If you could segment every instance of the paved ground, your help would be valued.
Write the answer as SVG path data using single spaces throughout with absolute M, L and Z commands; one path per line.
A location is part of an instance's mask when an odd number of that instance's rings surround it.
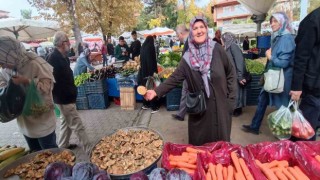
M 81 117 L 86 128 L 86 131 L 93 145 L 103 137 L 112 133 L 118 129 L 130 126 L 141 126 L 153 128 L 162 134 L 165 140 L 176 143 L 188 143 L 187 128 L 187 120 L 183 121 L 176 121 L 171 118 L 171 114 L 176 113 L 173 111 L 167 111 L 163 105 L 158 113 L 151 115 L 150 110 L 141 110 L 142 103 L 137 103 L 137 108 L 133 111 L 129 111 L 121 110 L 120 107 L 111 102 L 111 106 L 105 110 L 85 110 L 79 111 Z M 249 124 L 255 110 L 255 105 L 244 108 L 243 115 L 233 119 L 231 139 L 232 143 L 235 143 L 243 145 L 265 141 L 277 141 L 271 134 L 267 126 L 266 120 L 263 121 L 260 135 L 255 135 L 243 132 L 241 129 L 242 124 Z M 22 135 L 19 131 L 15 120 L 4 124 L 0 124 L 0 146 L 7 144 L 22 146 L 27 148 L 27 145 Z M 81 148 L 81 145 L 73 151 L 77 157 L 77 161 L 88 161 L 88 157 Z M 79 144 L 78 139 L 72 134 L 70 142 L 73 143 Z M 57 136 L 59 136 L 59 127 L 60 121 L 57 119 Z M 273 111 L 273 109 L 267 109 L 267 114 Z

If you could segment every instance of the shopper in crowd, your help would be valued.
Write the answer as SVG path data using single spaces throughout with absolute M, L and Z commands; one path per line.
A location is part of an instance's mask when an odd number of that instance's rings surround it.
M 249 43 L 250 45 L 249 41 L 248 36 L 246 36 L 243 42 L 243 50 L 245 51 L 249 50 Z
M 305 117 L 309 122 L 315 131 L 315 133 L 320 126 L 320 60 L 320 7 L 319 7 L 302 20 L 299 27 L 298 34 L 295 40 L 296 44 L 296 49 L 294 61 L 293 75 L 291 89 L 290 93 L 291 99 L 297 101 L 301 99 L 300 109 Z M 308 140 L 315 141 L 316 139 L 316 135 Z M 302 140 L 294 138 L 293 140 Z
M 128 61 L 129 59 L 129 54 L 130 50 L 127 44 L 125 44 L 125 41 L 123 36 L 120 36 L 119 39 L 119 44 L 116 46 L 115 51 L 115 55 L 114 55 L 117 61 L 118 60 L 123 60 Z
M 82 46 L 84 46 L 82 42 L 81 41 L 78 45 L 78 50 L 77 48 L 78 52 L 78 56 L 80 56 L 80 55 L 83 51 L 84 47 Z
M 37 89 L 49 110 L 37 116 L 24 116 L 22 115 L 17 118 L 17 123 L 20 130 L 26 140 L 31 152 L 52 148 L 57 148 L 55 131 L 56 125 L 56 118 L 54 112 L 54 104 L 52 98 L 52 91 L 55 80 L 53 74 L 53 67 L 44 60 L 31 51 L 27 52 L 21 43 L 17 40 L 11 37 L 5 36 L 0 36 L 0 62 L 2 67 L 17 71 L 18 75 L 11 77 L 14 84 L 21 84 L 27 87 L 30 85 L 31 81 L 35 82 Z
M 236 43 L 236 39 L 234 35 L 234 34 L 227 32 L 222 35 L 222 42 L 224 43 L 224 47 L 226 51 L 228 56 L 232 61 L 234 65 L 236 72 L 238 84 L 237 82 L 237 101 L 236 108 L 233 113 L 233 117 L 234 115 L 236 117 L 241 115 L 242 113 L 242 107 L 246 107 L 246 87 L 245 89 L 246 79 L 244 78 L 244 74 L 246 70 L 245 64 L 242 52 L 238 45 Z
M 103 41 L 102 47 L 101 48 L 101 52 L 103 60 L 103 67 L 107 65 L 107 49 L 106 45 L 107 47 L 106 41 Z
M 131 35 L 133 39 L 133 43 L 132 41 L 130 48 L 131 57 L 133 60 L 140 55 L 141 43 L 137 38 L 137 33 L 136 31 L 132 31 Z
M 282 12 L 272 14 L 270 21 L 271 27 L 272 29 L 271 48 L 266 51 L 266 56 L 268 60 L 266 67 L 266 70 L 273 68 L 282 68 L 284 73 L 284 89 L 282 93 L 268 93 L 263 88 L 259 95 L 257 108 L 254 116 L 250 125 L 243 125 L 243 131 L 255 134 L 259 134 L 259 130 L 267 107 L 268 105 L 275 106 L 278 110 L 282 105 L 287 107 L 290 99 L 289 93 L 291 86 L 294 53 L 295 51 L 295 45 L 292 27 L 290 22 L 286 14 Z
M 213 42 L 214 41 L 220 44 L 221 45 L 222 45 L 221 38 L 221 31 L 219 30 L 218 29 L 215 33 L 215 37 L 213 38 Z
M 113 56 L 114 54 L 114 48 L 111 38 L 108 38 L 107 41 L 107 55 L 109 56 Z
M 44 48 L 41 46 L 40 45 L 37 49 L 37 52 L 38 56 L 42 57 L 44 60 L 46 57 L 46 52 L 45 48 Z
M 89 69 L 91 71 L 95 70 L 93 69 L 95 68 L 91 66 L 90 61 L 90 53 L 91 53 L 89 48 L 85 48 L 83 52 L 82 52 L 78 58 L 75 66 L 74 69 L 73 73 L 74 77 L 75 77 L 82 74 L 83 73 L 87 73 L 87 69 Z
M 86 153 L 89 153 L 90 149 L 89 141 L 80 117 L 76 109 L 76 105 L 77 89 L 74 83 L 74 79 L 72 70 L 70 67 L 70 62 L 67 56 L 70 49 L 70 43 L 66 33 L 59 31 L 55 33 L 53 43 L 55 47 L 54 51 L 48 55 L 47 61 L 52 65 L 54 69 L 53 74 L 56 82 L 55 82 L 53 90 L 53 97 L 55 104 L 57 104 L 61 112 L 62 116 L 60 130 L 59 147 L 64 148 L 74 149 L 78 145 L 69 143 L 70 137 L 73 131 L 75 133 L 83 147 Z
M 68 57 L 74 57 L 75 56 L 75 52 L 73 47 L 71 47 L 69 53 L 68 52 Z
M 184 121 L 185 116 L 186 112 L 186 95 L 188 92 L 188 85 L 186 80 L 184 80 L 182 86 L 182 92 L 180 101 L 179 110 L 176 114 L 172 114 L 172 117 L 177 120 Z M 189 35 L 189 31 L 185 25 L 183 24 L 176 26 L 176 33 L 178 37 L 180 42 L 183 42 L 185 45 L 183 49 L 182 56 L 188 48 L 188 46 L 187 39 Z
M 188 129 L 189 143 L 193 145 L 201 145 L 205 143 L 219 141 L 230 141 L 231 127 L 231 114 L 232 114 L 236 99 L 236 75 L 233 65 L 222 46 L 208 38 L 208 25 L 204 16 L 197 16 L 190 21 L 190 33 L 188 39 L 188 49 L 184 54 L 179 66 L 167 80 L 154 90 L 148 90 L 144 97 L 148 100 L 151 100 L 156 97 L 160 98 L 181 83 L 186 79 L 188 87 L 194 87 L 188 90 L 191 92 L 196 92 L 201 90 L 205 93 L 206 111 L 200 114 L 189 114 Z
M 139 85 L 146 86 L 148 76 L 153 76 L 154 73 L 158 73 L 157 71 L 157 67 L 156 54 L 154 44 L 154 40 L 152 36 L 147 36 L 147 37 L 143 44 L 141 48 L 141 52 L 140 59 L 141 63 L 140 65 L 141 67 L 138 73 L 138 83 Z M 158 112 L 160 106 L 159 103 L 158 99 L 154 99 L 150 101 L 146 101 L 144 98 L 142 109 L 146 110 L 147 109 L 151 108 L 151 112 L 152 114 Z

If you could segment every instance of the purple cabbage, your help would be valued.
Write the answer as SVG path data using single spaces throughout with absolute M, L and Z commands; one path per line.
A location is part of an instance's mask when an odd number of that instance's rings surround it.
M 63 178 L 61 177 L 66 177 L 71 176 L 72 171 L 72 167 L 69 165 L 65 163 L 61 162 L 55 162 L 48 165 L 45 170 L 44 179 L 47 180 L 60 180 Z
M 106 171 L 100 171 L 100 172 L 94 175 L 93 180 L 111 180 L 110 175 L 109 177 L 109 173 L 108 175 Z
M 155 168 L 149 175 L 149 179 L 152 180 L 165 180 L 166 178 L 166 174 L 167 174 L 165 170 L 166 169 L 160 168 Z
M 93 176 L 98 173 L 99 173 L 99 168 L 95 165 L 91 163 L 87 162 L 79 162 L 73 167 L 72 174 L 73 180 L 87 179 L 89 180 L 93 179 Z
M 130 176 L 130 180 L 148 180 L 148 177 L 144 172 L 140 171 L 136 173 L 135 173 Z
M 182 170 L 178 169 L 173 169 L 169 171 L 167 175 L 167 178 L 165 179 L 170 180 L 192 180 L 192 179 L 188 173 Z

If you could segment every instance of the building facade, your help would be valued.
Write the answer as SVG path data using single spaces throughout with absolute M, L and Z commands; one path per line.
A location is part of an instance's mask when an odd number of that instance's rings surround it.
M 224 25 L 231 24 L 235 20 L 241 20 L 239 21 L 246 20 L 251 16 L 250 12 L 236 0 L 214 0 L 214 14 L 213 12 L 214 20 L 215 24 L 216 22 L 217 27 L 220 27 Z

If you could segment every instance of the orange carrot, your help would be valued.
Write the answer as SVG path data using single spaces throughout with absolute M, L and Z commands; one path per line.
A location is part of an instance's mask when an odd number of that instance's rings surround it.
M 185 162 L 177 162 L 177 166 L 183 168 L 196 169 L 196 165 L 187 163 Z
M 254 179 L 245 162 L 243 158 L 239 158 L 239 163 L 241 167 L 245 177 L 247 180 L 254 180 Z
M 267 167 L 270 169 L 270 168 L 277 167 L 279 163 L 279 161 L 275 160 L 273 160 L 273 161 L 269 163 Z
M 239 161 L 239 159 L 236 153 L 235 152 L 234 150 L 232 153 L 231 151 L 231 158 L 234 165 L 236 169 L 236 172 L 239 173 L 240 173 L 241 177 L 241 178 L 245 178 L 245 176 L 242 171 Z
M 320 155 L 316 155 L 315 158 L 320 164 Z
M 177 162 L 175 161 L 169 161 L 170 166 L 177 166 Z
M 301 175 L 299 176 L 306 180 L 310 180 L 309 179 L 305 174 L 298 166 L 294 166 L 294 168 L 296 171 L 297 172 Z
M 185 171 L 189 174 L 193 175 L 195 171 L 195 170 L 187 168 L 185 168 L 179 167 L 177 168 Z
M 223 167 L 222 171 L 223 173 L 223 179 L 226 180 L 227 180 L 227 176 L 228 172 L 227 171 L 227 167 Z
M 212 180 L 211 175 L 212 174 L 208 171 L 206 174 L 206 180 Z
M 300 173 L 298 173 L 293 167 L 289 167 L 287 168 L 290 173 L 296 178 L 294 179 L 301 180 L 305 180 L 303 176 L 302 178 L 300 175 Z
M 265 166 L 258 160 L 256 160 L 256 163 L 260 169 L 265 175 L 268 179 L 269 180 L 278 180 L 278 179 L 275 174 L 274 174 L 272 170 L 271 170 L 266 166 Z
M 227 174 L 227 180 L 233 180 L 234 174 L 234 169 L 230 164 L 227 168 L 228 173 Z
M 191 147 L 187 147 L 186 150 L 186 152 L 193 153 L 205 153 L 205 151 L 204 150 L 196 149 Z
M 276 176 L 280 179 L 278 180 L 288 180 L 288 179 L 280 170 L 275 172 Z
M 243 178 L 243 174 L 241 172 L 237 172 L 236 174 L 235 172 L 235 180 L 246 180 L 244 176 Z
M 209 166 L 209 170 L 208 170 L 211 174 L 212 180 L 217 180 L 216 170 L 216 166 L 211 163 L 209 163 L 208 166 Z
M 279 162 L 278 167 L 288 167 L 289 165 L 288 161 L 284 160 L 280 161 Z
M 196 164 L 196 159 L 189 159 L 188 163 L 191 164 Z
M 196 153 L 184 152 L 180 155 L 185 156 L 197 158 L 197 154 Z
M 184 162 L 188 162 L 189 160 L 190 159 L 183 156 L 179 156 L 169 155 L 169 161 L 173 161 L 182 162 L 180 161 Z
M 216 166 L 216 170 L 217 180 L 223 180 L 223 171 L 222 173 L 223 168 L 221 164 L 217 164 Z
M 285 176 L 290 180 L 296 180 L 292 174 L 285 168 L 286 169 L 282 169 L 284 170 L 282 171 Z

